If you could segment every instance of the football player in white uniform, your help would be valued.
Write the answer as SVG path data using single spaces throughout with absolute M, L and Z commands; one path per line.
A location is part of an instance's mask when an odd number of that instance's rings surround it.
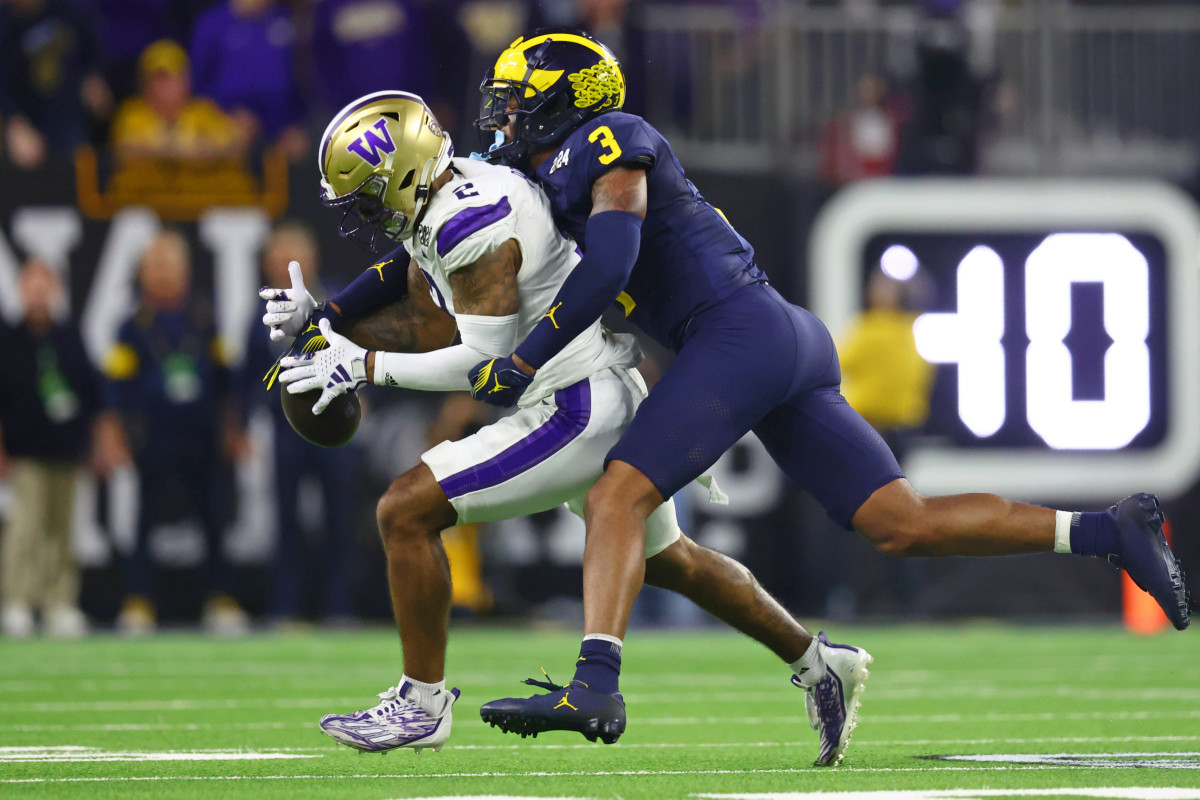
M 276 339 L 296 335 L 307 345 L 318 331 L 327 347 L 297 346 L 281 363 L 280 379 L 292 393 L 322 390 L 312 411 L 319 414 L 337 395 L 368 383 L 434 391 L 471 390 L 467 371 L 481 359 L 507 354 L 542 318 L 554 316 L 550 301 L 581 257 L 573 242 L 555 229 L 545 195 L 522 175 L 507 168 L 453 157 L 451 143 L 419 96 L 383 91 L 351 103 L 332 120 L 320 143 L 319 159 L 325 205 L 344 210 L 341 232 L 379 251 L 386 240 L 398 245 L 322 308 L 306 292 L 297 265 L 290 290 L 265 288 L 259 295 L 268 301 L 264 321 Z M 451 709 L 459 690 L 446 690 L 444 669 L 451 587 L 440 531 L 458 523 L 500 520 L 546 510 L 564 503 L 580 515 L 586 491 L 602 473 L 605 457 L 647 392 L 634 367 L 642 356 L 634 338 L 608 332 L 596 321 L 542 368 L 515 413 L 459 441 L 441 443 L 422 455 L 422 463 L 396 479 L 378 503 L 377 516 L 387 558 L 390 591 L 403 649 L 404 674 L 375 707 L 349 714 L 326 714 L 320 728 L 339 742 L 364 751 L 441 748 L 451 731 Z M 646 542 L 646 582 L 683 593 L 714 615 L 763 643 L 789 664 L 806 652 L 813 637 L 768 595 L 742 565 L 690 541 L 678 528 L 670 499 L 649 518 Z M 615 741 L 624 727 L 597 729 L 595 716 L 581 708 L 579 730 L 593 740 Z M 484 373 L 477 380 L 483 390 L 498 377 Z

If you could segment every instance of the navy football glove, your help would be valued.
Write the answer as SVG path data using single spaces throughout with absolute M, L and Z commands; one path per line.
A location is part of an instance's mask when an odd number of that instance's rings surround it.
M 496 358 L 481 362 L 473 367 L 468 374 L 472 387 L 473 398 L 498 407 L 514 407 L 523 393 L 534 380 L 534 376 L 529 375 L 519 368 L 511 357 Z

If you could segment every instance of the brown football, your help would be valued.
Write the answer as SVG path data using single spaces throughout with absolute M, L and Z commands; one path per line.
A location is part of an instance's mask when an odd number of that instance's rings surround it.
M 319 416 L 312 413 L 312 407 L 321 396 L 321 389 L 316 389 L 292 395 L 281 385 L 280 389 L 283 411 L 292 428 L 303 438 L 313 444 L 329 448 L 342 446 L 353 438 L 361 419 L 361 404 L 355 392 L 347 392 L 334 399 Z

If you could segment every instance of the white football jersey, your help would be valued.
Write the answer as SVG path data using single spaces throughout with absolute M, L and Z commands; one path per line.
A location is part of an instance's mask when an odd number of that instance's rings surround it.
M 456 157 L 450 164 L 455 176 L 434 194 L 412 239 L 404 245 L 426 276 L 434 302 L 452 315 L 456 314 L 449 276 L 456 270 L 473 264 L 476 260 L 511 238 L 518 242 L 523 257 L 517 276 L 519 301 L 517 342 L 523 341 L 539 321 L 550 312 L 555 295 L 582 257 L 573 241 L 555 228 L 548 200 L 543 191 L 514 169 Z M 534 380 L 519 402 L 520 407 L 530 407 L 554 392 L 609 367 L 634 367 L 643 356 L 634 336 L 609 332 L 597 320 L 539 369 Z

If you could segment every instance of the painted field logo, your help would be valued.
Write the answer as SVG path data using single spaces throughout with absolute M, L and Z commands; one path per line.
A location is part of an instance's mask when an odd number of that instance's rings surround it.
M 1072 767 L 1132 769 L 1145 768 L 1172 769 L 1200 769 L 1200 752 L 1154 753 L 1129 752 L 1125 753 L 1089 753 L 1025 754 L 981 754 L 921 756 L 933 760 L 981 763 L 1000 763 Z

